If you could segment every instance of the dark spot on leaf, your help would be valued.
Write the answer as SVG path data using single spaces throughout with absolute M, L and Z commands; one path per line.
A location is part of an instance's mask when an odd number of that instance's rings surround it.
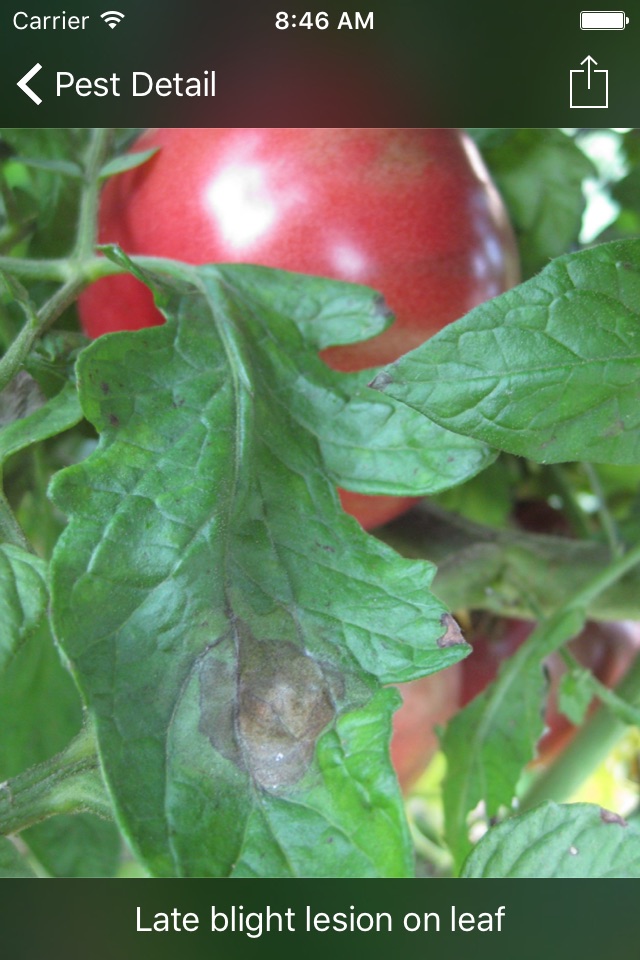
M 461 630 L 456 620 L 450 614 L 446 613 L 441 616 L 441 625 L 446 628 L 444 634 L 437 640 L 437 644 L 440 648 L 444 648 L 465 643 Z
M 117 415 L 110 413 L 108 417 L 110 425 L 114 427 L 118 427 L 120 425 L 120 421 Z
M 615 437 L 624 432 L 625 427 L 623 419 L 618 418 L 603 431 L 603 436 L 607 438 Z
M 603 822 L 609 824 L 615 824 L 626 828 L 628 825 L 627 821 L 614 812 L 601 808 L 600 811 L 600 817 Z
M 381 316 L 385 318 L 395 317 L 393 312 L 382 295 L 378 294 L 373 301 L 373 306 L 374 312 L 377 316 Z
M 335 548 L 327 544 L 323 544 L 316 541 L 315 544 L 318 547 L 322 550 L 327 551 L 325 552 L 335 553 Z
M 110 388 L 109 384 L 103 381 L 102 381 L 100 385 L 100 388 L 103 394 L 106 395 L 110 393 Z
M 389 385 L 393 383 L 393 378 L 387 370 L 382 370 L 368 385 L 371 389 L 384 390 Z
M 620 263 L 620 266 L 625 270 L 633 270 L 634 268 L 633 264 L 627 261 L 625 261 Z

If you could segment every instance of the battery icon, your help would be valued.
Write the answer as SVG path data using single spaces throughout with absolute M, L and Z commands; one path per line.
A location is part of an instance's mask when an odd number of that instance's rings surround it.
M 625 15 L 624 11 L 582 11 L 580 14 L 580 28 L 583 30 L 624 30 L 629 21 L 629 17 Z

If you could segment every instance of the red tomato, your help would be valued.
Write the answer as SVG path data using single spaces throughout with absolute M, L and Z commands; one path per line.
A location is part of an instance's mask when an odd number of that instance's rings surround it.
M 461 666 L 459 662 L 433 675 L 396 686 L 403 698 L 403 703 L 393 716 L 393 734 L 390 747 L 391 757 L 401 787 L 406 791 L 417 780 L 438 748 L 439 742 L 434 728 L 438 725 L 444 725 L 459 709 L 462 677 Z
M 568 644 L 569 650 L 582 665 L 590 669 L 601 682 L 611 688 L 619 682 L 640 649 L 640 625 L 631 621 L 609 622 L 589 621 L 582 632 Z M 461 663 L 462 673 L 461 703 L 463 706 L 484 690 L 495 677 L 502 662 L 518 649 L 536 626 L 533 622 L 518 620 L 502 620 L 494 618 L 487 620 L 475 633 L 471 632 L 465 637 L 473 647 L 473 652 Z M 557 701 L 560 678 L 567 668 L 558 652 L 544 660 L 549 679 L 549 688 L 545 716 L 546 731 L 538 744 L 538 761 L 547 762 L 564 748 L 577 730 L 564 715 L 559 712 Z
M 352 371 L 389 363 L 483 301 L 497 295 L 518 281 L 517 250 L 503 205 L 472 142 L 460 131 L 441 129 L 196 128 L 154 130 L 143 135 L 133 149 L 161 148 L 147 164 L 109 180 L 103 193 L 100 215 L 100 242 L 117 242 L 129 254 L 154 255 L 190 262 L 245 262 L 360 283 L 380 290 L 398 319 L 386 333 L 364 344 L 327 350 L 323 357 L 335 370 Z M 101 279 L 84 293 L 80 305 L 82 324 L 89 337 L 124 329 L 137 329 L 162 322 L 147 290 L 130 276 Z M 410 498 L 370 497 L 342 492 L 343 505 L 368 529 L 408 509 Z

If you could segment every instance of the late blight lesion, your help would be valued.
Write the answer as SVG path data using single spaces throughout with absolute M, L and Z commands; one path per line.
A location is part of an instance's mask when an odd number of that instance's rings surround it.
M 268 791 L 276 791 L 299 782 L 310 766 L 319 736 L 333 721 L 337 713 L 336 700 L 342 685 L 338 674 L 321 664 L 290 641 L 257 639 L 245 624 L 235 621 L 233 628 L 235 647 L 233 661 L 223 659 L 222 651 L 215 648 L 200 663 L 200 730 L 220 754 L 248 773 L 257 785 Z

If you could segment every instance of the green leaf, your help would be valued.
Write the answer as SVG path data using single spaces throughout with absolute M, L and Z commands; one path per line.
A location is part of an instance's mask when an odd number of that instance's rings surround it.
M 31 168 L 57 174 L 68 177 L 82 178 L 82 167 L 76 163 L 62 159 L 56 160 L 50 160 L 35 158 L 29 158 L 17 156 L 13 158 L 14 162 L 19 163 Z
M 594 695 L 594 690 L 591 681 L 592 675 L 590 670 L 577 665 L 561 676 L 558 692 L 558 706 L 560 711 L 576 726 L 580 725 L 583 721 Z
M 317 357 L 317 347 L 379 331 L 387 321 L 376 294 L 363 288 L 243 266 L 193 268 L 172 266 L 172 282 L 180 294 L 164 307 L 171 320 L 163 327 L 102 338 L 84 352 L 77 367 L 83 411 L 101 434 L 99 448 L 87 460 L 58 474 L 51 488 L 55 501 L 71 518 L 52 559 L 54 626 L 95 720 L 105 775 L 122 824 L 135 851 L 154 875 L 336 876 L 352 868 L 359 876 L 402 876 L 411 871 L 411 852 L 401 801 L 387 754 L 393 693 L 377 686 L 430 673 L 460 659 L 468 651 L 452 621 L 428 591 L 434 570 L 429 564 L 403 560 L 341 512 L 333 480 L 324 470 L 322 444 L 336 432 L 336 413 L 309 405 L 310 383 L 319 397 L 341 379 Z
M 618 720 L 631 726 L 640 726 L 640 706 L 630 702 L 602 683 L 589 671 L 576 664 L 569 672 L 562 676 L 559 691 L 559 708 L 575 726 L 581 724 L 591 701 L 595 698 L 599 699 Z
M 46 564 L 34 555 L 9 544 L 0 544 L 0 676 L 4 673 L 19 648 L 34 631 L 45 614 L 48 602 L 48 594 L 46 582 Z
M 546 803 L 520 816 L 512 818 L 489 830 L 466 861 L 461 876 L 468 879 L 491 878 L 551 878 L 555 879 L 586 878 L 591 879 L 622 878 L 637 879 L 640 875 L 640 829 L 626 822 L 618 815 L 589 804 L 558 805 L 553 803 Z
M 427 556 L 438 568 L 433 584 L 434 593 L 451 609 L 487 610 L 502 616 L 532 619 L 550 615 L 565 603 L 567 597 L 577 593 L 611 562 L 611 550 L 607 544 L 591 540 L 576 540 L 560 536 L 537 534 L 511 529 L 496 529 L 441 510 L 426 500 L 410 515 L 400 518 L 378 534 L 405 556 Z M 640 620 L 640 569 L 634 568 L 589 600 L 586 607 L 589 618 L 596 620 Z
M 89 134 L 87 129 L 43 128 L 2 128 L 0 132 L 2 138 L 22 160 L 11 159 L 5 163 L 3 174 L 9 188 L 25 191 L 34 199 L 36 208 L 36 222 L 31 226 L 30 255 L 42 257 L 67 255 L 73 241 L 78 208 L 81 180 L 77 175 Z
M 11 841 L 3 837 L 0 837 L 0 879 L 20 879 L 35 878 L 36 875 L 25 859 Z
M 546 265 L 550 259 L 565 253 L 578 241 L 586 202 L 582 186 L 585 178 L 597 176 L 593 165 L 572 139 L 558 129 L 526 129 L 483 131 L 479 141 L 484 157 L 505 200 L 517 235 L 524 276 L 529 277 Z
M 468 825 L 468 815 L 482 802 L 486 819 L 494 818 L 502 808 L 510 809 L 523 768 L 534 758 L 536 745 L 543 732 L 546 685 L 542 662 L 547 655 L 579 632 L 584 618 L 579 612 L 569 611 L 537 627 L 525 642 L 501 667 L 497 680 L 450 721 L 443 736 L 442 745 L 447 761 L 447 772 L 443 787 L 446 838 L 457 864 L 462 863 L 471 846 Z
M 327 370 L 314 356 L 303 377 L 281 377 L 278 385 L 280 398 L 302 429 L 317 436 L 327 474 L 341 487 L 370 495 L 423 496 L 451 488 L 476 475 L 495 460 L 496 453 L 484 444 L 445 430 L 394 400 L 367 388 L 372 370 L 346 375 Z M 381 332 L 392 320 L 383 301 L 374 298 L 367 316 L 348 286 L 335 287 L 332 299 L 324 292 L 328 281 L 309 278 L 283 283 L 281 273 L 264 268 L 252 268 L 242 282 L 247 293 L 270 300 L 270 307 L 275 313 L 294 318 L 309 345 L 321 350 L 332 345 L 353 343 Z
M 637 339 L 640 320 L 640 240 L 616 242 L 557 259 L 537 277 L 474 310 L 380 373 L 371 385 L 418 410 L 442 426 L 514 454 L 545 463 L 575 460 L 627 464 L 640 462 L 640 344 Z
M 25 362 L 26 369 L 37 381 L 47 397 L 55 396 L 69 380 L 75 380 L 75 363 L 79 353 L 90 341 L 80 332 L 64 330 L 56 330 L 46 334 L 37 340 Z
M 535 756 L 535 745 L 543 732 L 543 707 L 546 691 L 546 682 L 540 664 L 519 665 L 516 671 L 508 660 L 503 667 L 502 674 L 509 669 L 511 683 L 499 687 L 494 683 L 452 718 L 443 734 L 442 747 L 447 763 L 447 772 L 443 787 L 446 824 L 446 838 L 456 863 L 461 864 L 471 847 L 468 820 L 470 814 L 479 803 L 484 802 L 483 820 L 495 816 L 503 807 L 508 808 L 513 800 L 516 786 L 523 769 Z
M 100 172 L 100 179 L 105 179 L 115 175 L 137 167 L 142 165 L 158 152 L 159 147 L 147 150 L 124 154 L 115 157 L 107 162 L 102 168 Z
M 65 747 L 81 726 L 82 709 L 78 693 L 54 646 L 46 617 L 32 636 L 18 650 L 4 673 L 0 673 L 0 783 L 21 773 L 26 769 L 49 758 Z M 20 838 L 33 852 L 36 858 L 51 876 L 92 876 L 111 875 L 115 870 L 120 854 L 121 841 L 116 826 L 85 814 L 72 817 L 58 817 L 22 832 Z
M 103 878 L 116 876 L 120 862 L 121 845 L 119 832 L 115 824 L 88 813 L 66 816 L 58 816 L 35 825 L 21 835 L 39 863 L 50 876 L 65 878 Z
M 0 468 L 9 457 L 33 444 L 57 435 L 76 425 L 82 418 L 82 412 L 74 383 L 67 383 L 58 394 L 28 415 L 4 426 L 0 431 Z

